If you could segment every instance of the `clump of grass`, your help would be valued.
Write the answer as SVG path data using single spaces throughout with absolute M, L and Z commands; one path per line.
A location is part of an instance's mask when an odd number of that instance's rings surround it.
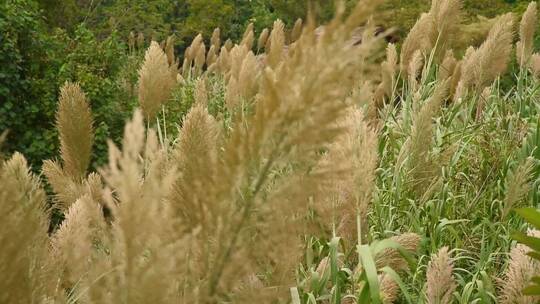
M 266 302 L 326 303 L 528 303 L 538 300 L 521 292 L 539 268 L 522 245 L 513 245 L 509 233 L 528 228 L 510 211 L 517 206 L 532 206 L 537 199 L 537 89 L 538 55 L 532 47 L 537 6 L 531 3 L 522 19 L 517 54 L 520 71 L 513 89 L 496 82 L 507 70 L 513 41 L 513 17 L 508 14 L 488 22 L 492 28 L 482 46 L 469 48 L 463 57 L 450 49 L 459 39 L 461 1 L 434 0 L 402 45 L 400 55 L 393 44 L 386 45 L 386 56 L 369 20 L 377 1 L 363 1 L 349 11 L 339 4 L 332 22 L 321 27 L 311 18 L 297 21 L 291 30 L 280 21 L 260 33 L 254 53 L 256 32 L 249 24 L 240 42 L 223 41 L 217 28 L 206 46 L 202 35 L 196 36 L 185 54 L 182 68 L 178 68 L 171 36 L 161 45 L 152 41 L 139 74 L 139 109 L 127 124 L 121 145 L 109 143 L 109 164 L 95 172 L 88 172 L 93 142 L 93 126 L 91 109 L 79 85 L 68 83 L 61 89 L 57 118 L 62 159 L 44 162 L 43 172 L 55 195 L 48 198 L 37 176 L 30 173 L 24 157 L 17 153 L 0 164 L 0 221 L 6 224 L 0 233 L 0 270 L 4 274 L 0 283 L 0 302 L 13 303 L 243 303 Z M 50 198 L 65 218 L 57 228 L 47 234 L 49 211 L 45 206 Z M 503 272 L 504 283 L 496 287 L 492 280 Z M 132 34 L 129 47 L 134 49 L 137 38 Z

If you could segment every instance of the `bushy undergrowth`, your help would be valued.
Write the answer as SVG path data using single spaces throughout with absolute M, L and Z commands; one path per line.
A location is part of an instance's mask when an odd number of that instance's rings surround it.
M 129 92 L 140 103 L 125 127 L 120 145 L 108 142 L 108 164 L 91 171 L 94 151 L 99 150 L 100 125 L 95 125 L 90 101 L 114 88 L 115 84 L 90 80 L 85 68 L 67 65 L 64 72 L 80 83 L 66 82 L 61 88 L 56 114 L 60 159 L 44 160 L 40 176 L 33 174 L 22 154 L 5 155 L 0 167 L 0 274 L 0 303 L 481 303 L 536 303 L 540 269 L 538 240 L 540 223 L 533 210 L 539 205 L 540 150 L 539 88 L 540 56 L 534 49 L 534 36 L 537 25 L 537 3 L 531 3 L 521 18 L 508 13 L 490 21 L 482 43 L 459 56 L 451 50 L 459 46 L 462 17 L 460 0 L 433 0 L 429 11 L 422 15 L 399 48 L 382 40 L 369 21 L 379 1 L 362 1 L 348 13 L 339 5 L 334 19 L 323 27 L 316 27 L 314 20 L 300 21 L 289 32 L 279 20 L 257 37 L 249 25 L 239 43 L 223 42 L 217 28 L 206 46 L 202 36 L 196 36 L 179 63 L 172 37 L 160 44 L 152 41 L 139 68 L 134 58 L 127 71 L 112 65 L 125 80 L 123 92 Z M 112 94 L 121 101 L 103 112 L 130 111 L 129 97 Z M 66 217 L 54 231 L 48 231 L 51 211 Z M 94 52 L 83 47 L 73 62 L 82 62 Z M 532 223 L 531 227 L 514 210 L 531 206 L 518 212 Z M 46 185 L 52 189 L 51 197 L 43 190 Z

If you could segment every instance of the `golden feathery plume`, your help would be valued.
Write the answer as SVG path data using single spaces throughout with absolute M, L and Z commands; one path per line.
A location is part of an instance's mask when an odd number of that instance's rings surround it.
M 267 63 L 271 68 L 275 69 L 282 60 L 284 55 L 285 38 L 284 29 L 284 23 L 279 19 L 274 22 L 273 27 L 271 33 L 269 37 L 270 47 L 267 51 Z
M 60 164 L 55 161 L 47 160 L 43 164 L 42 170 L 53 190 L 54 190 L 57 206 L 61 210 L 66 211 L 82 194 L 82 184 L 76 181 L 63 170 Z
M 524 199 L 531 189 L 532 186 L 530 182 L 533 176 L 533 170 L 535 166 L 535 161 L 531 158 L 527 158 L 513 170 L 508 173 L 506 177 L 505 184 L 505 197 L 503 201 L 504 205 L 503 214 L 501 215 L 505 216 L 509 213 L 511 209 L 515 208 L 518 203 Z
M 456 69 L 451 79 L 452 83 L 458 82 L 453 93 L 453 101 L 457 102 L 467 95 L 468 91 L 468 87 L 471 84 L 463 79 L 462 75 L 464 71 L 463 65 L 470 62 L 472 56 L 475 54 L 476 50 L 473 46 L 469 46 L 466 51 L 462 59 L 458 64 L 459 66 L 459 70 Z M 468 69 L 471 70 L 471 68 Z M 459 72 L 459 74 L 456 73 Z
M 234 43 L 229 39 L 227 39 L 223 46 L 229 51 L 234 47 Z
M 204 46 L 204 42 L 203 39 L 202 34 L 198 34 L 192 41 L 192 43 L 186 49 L 184 55 L 184 61 L 182 65 L 182 72 L 185 77 L 189 77 L 192 71 L 192 68 L 195 63 L 196 66 L 196 61 L 198 58 L 200 64 L 201 59 L 196 57 L 201 56 L 200 51 L 201 46 Z
M 220 49 L 221 47 L 221 33 L 220 28 L 215 28 L 212 34 L 210 42 L 211 46 L 213 46 L 216 51 Z
M 85 194 L 90 194 L 90 183 L 93 181 L 86 179 L 86 173 L 90 160 L 94 136 L 92 125 L 92 114 L 88 103 L 84 94 L 78 84 L 66 83 L 61 89 L 57 114 L 57 127 L 59 133 L 61 148 L 61 155 L 63 164 L 49 160 L 44 161 L 42 170 L 48 181 L 54 190 L 58 209 L 65 211 L 81 196 Z
M 534 53 L 531 57 L 529 65 L 529 68 L 535 77 L 539 77 L 540 75 L 540 54 L 536 53 Z
M 290 43 L 294 43 L 295 41 L 299 39 L 300 35 L 302 34 L 303 20 L 300 18 L 298 18 L 295 23 L 291 31 L 290 38 Z
M 428 265 L 426 275 L 427 277 L 426 288 L 427 304 L 448 304 L 452 303 L 453 293 L 456 289 L 457 285 L 453 276 L 453 262 L 449 253 L 448 247 L 442 247 L 436 254 L 432 256 L 431 260 Z
M 225 99 L 227 107 L 231 110 L 243 101 L 250 101 L 256 94 L 258 90 L 260 71 L 256 56 L 243 45 L 237 45 L 232 49 L 230 54 L 231 66 L 230 70 L 225 77 L 227 82 L 226 95 Z
M 172 35 L 167 38 L 164 49 L 167 57 L 169 66 L 176 64 L 176 62 L 174 52 L 174 41 L 175 37 Z
M 386 60 L 381 64 L 382 84 L 381 82 L 385 94 L 388 98 L 392 96 L 395 83 L 395 79 L 397 70 L 397 60 L 398 60 L 396 48 L 394 44 L 388 44 L 386 51 Z
M 210 67 L 215 63 L 216 63 L 218 57 L 217 55 L 217 51 L 214 46 L 215 45 L 211 45 L 209 50 L 207 54 L 206 61 L 206 65 L 207 63 L 208 70 L 210 70 Z
M 399 293 L 400 289 L 398 284 L 388 274 L 384 273 L 378 276 L 380 289 L 380 297 L 383 304 L 393 304 L 398 298 Z
M 313 30 L 306 30 L 296 44 L 294 55 L 283 55 L 283 48 L 279 48 L 279 58 L 274 62 L 283 68 L 266 69 L 262 72 L 257 100 L 253 105 L 250 113 L 239 117 L 233 123 L 220 151 L 219 165 L 214 167 L 215 171 L 197 170 L 192 183 L 204 185 L 189 191 L 190 199 L 185 202 L 198 208 L 181 208 L 201 215 L 188 216 L 193 220 L 205 222 L 190 227 L 200 227 L 201 256 L 200 260 L 206 270 L 196 282 L 204 282 L 200 289 L 202 302 L 220 298 L 248 275 L 272 271 L 263 283 L 264 287 L 275 287 L 259 289 L 259 302 L 265 293 L 274 300 L 287 295 L 291 271 L 298 264 L 296 259 L 302 252 L 299 240 L 290 236 L 304 230 L 307 219 L 300 215 L 306 212 L 306 202 L 315 195 L 319 195 L 328 188 L 326 177 L 334 174 L 336 165 L 320 169 L 315 166 L 322 156 L 319 152 L 321 148 L 329 146 L 343 130 L 334 124 L 346 115 L 349 106 L 346 102 L 352 89 L 359 80 L 358 69 L 367 63 L 357 60 L 367 55 L 365 49 L 350 46 L 348 39 L 351 33 L 366 18 L 349 19 L 343 24 L 343 16 L 338 16 L 327 27 L 321 39 L 316 39 Z M 364 5 L 358 5 L 351 16 L 363 16 L 357 11 L 364 11 Z M 277 40 L 274 35 L 271 48 L 275 49 Z M 207 180 L 217 180 L 209 188 Z
M 191 70 L 192 63 L 193 59 L 189 57 L 191 52 L 190 48 L 188 47 L 185 51 L 184 55 L 184 59 L 181 68 L 183 77 L 188 77 Z
M 94 173 L 79 181 L 75 180 L 65 172 L 60 164 L 55 161 L 47 160 L 43 162 L 42 171 L 54 191 L 56 207 L 62 211 L 67 211 L 71 205 L 81 197 L 85 195 L 88 195 L 97 202 L 101 201 L 101 179 Z
M 407 75 L 411 62 L 416 55 L 417 51 L 425 54 L 432 49 L 433 45 L 430 37 L 433 37 L 434 25 L 433 27 L 434 22 L 433 17 L 429 14 L 424 13 L 409 32 L 409 33 L 403 43 L 401 50 L 400 58 L 401 70 L 404 75 Z
M 206 84 L 206 78 L 202 77 L 198 79 L 197 80 L 194 95 L 194 97 L 195 103 L 200 104 L 204 106 L 207 106 L 208 102 L 208 94 Z
M 537 2 L 532 2 L 528 5 L 527 9 L 523 15 L 520 23 L 519 34 L 520 40 L 516 46 L 516 51 L 517 59 L 521 67 L 525 66 L 528 62 L 533 52 L 533 48 L 534 36 L 536 30 L 538 17 L 537 14 Z
M 199 51 L 199 49 L 204 42 L 202 34 L 198 34 L 192 41 L 192 42 L 186 51 L 188 51 L 187 55 L 185 56 L 191 59 L 194 60 L 197 55 Z
M 197 52 L 195 56 L 194 65 L 194 76 L 198 76 L 203 72 L 203 68 L 206 62 L 206 48 L 204 42 L 202 42 L 197 49 Z
M 316 270 L 315 270 L 321 277 L 325 275 L 325 273 L 328 273 L 330 269 L 330 258 L 327 256 L 321 260 L 317 266 Z
M 506 70 L 512 48 L 513 30 L 513 15 L 509 13 L 500 17 L 490 31 L 486 41 L 476 50 L 469 49 L 463 60 L 462 72 L 459 86 L 462 86 L 462 91 L 471 88 L 474 92 L 478 93 L 493 81 Z
M 408 265 L 406 260 L 397 249 L 387 248 L 381 252 L 376 255 L 375 260 L 378 269 L 383 267 L 388 266 L 396 271 L 401 271 L 407 269 Z M 392 237 L 389 239 L 395 242 L 402 246 L 404 250 L 410 253 L 416 253 L 420 244 L 421 238 L 418 234 L 414 233 L 405 233 L 400 235 Z
M 269 30 L 266 28 L 264 28 L 260 34 L 258 39 L 257 46 L 257 53 L 258 53 L 265 48 L 269 35 Z
M 449 46 L 458 35 L 460 26 L 461 10 L 462 5 L 461 0 L 433 0 L 429 14 L 433 17 L 436 29 L 436 32 L 433 33 L 432 42 L 433 46 L 436 46 L 435 60 L 437 60 L 445 53 Z
M 408 81 L 411 92 L 416 92 L 418 88 L 418 78 L 420 75 L 423 69 L 424 63 L 424 58 L 421 51 L 417 50 L 411 59 L 407 72 L 408 77 Z
M 209 198 L 194 196 L 198 193 L 203 192 L 205 188 L 213 186 L 217 182 L 214 175 L 217 165 L 219 128 L 218 124 L 215 120 L 208 112 L 205 104 L 201 102 L 197 102 L 191 109 L 186 116 L 184 122 L 180 131 L 179 140 L 175 148 L 174 157 L 181 175 L 172 190 L 170 200 L 175 211 L 181 218 L 186 227 L 194 227 L 199 223 L 205 224 L 203 219 L 204 215 L 205 206 L 211 203 Z M 206 172 L 202 176 L 200 172 Z
M 165 202 L 177 177 L 177 171 L 174 163 L 169 162 L 155 132 L 152 129 L 145 131 L 142 113 L 138 110 L 134 113 L 133 120 L 126 124 L 121 150 L 109 141 L 109 165 L 100 171 L 106 185 L 103 197 L 112 214 L 113 223 L 108 237 L 110 241 L 107 246 L 108 256 L 98 260 L 95 266 L 90 269 L 89 276 L 91 284 L 87 286 L 87 294 L 88 302 L 99 303 L 133 303 L 143 300 L 158 303 L 169 303 L 178 299 L 177 287 L 180 285 L 181 265 L 188 265 L 184 258 L 190 247 L 183 239 L 185 235 L 181 231 L 176 231 L 170 205 Z
M 167 60 L 167 56 L 154 40 L 145 55 L 145 59 L 139 73 L 139 102 L 145 118 L 149 122 L 153 121 L 160 109 L 169 99 L 172 90 L 176 82 L 176 75 L 172 73 Z
M 88 103 L 84 94 L 78 84 L 66 83 L 61 89 L 57 114 L 57 128 L 59 131 L 60 143 L 61 145 L 60 150 L 63 164 L 49 160 L 44 161 L 42 170 L 48 181 L 54 190 L 59 208 L 65 211 L 81 196 L 86 193 L 88 181 L 85 178 L 91 155 L 94 136 L 92 125 L 92 114 Z
M 455 58 L 452 50 L 447 50 L 447 51 L 444 58 L 439 66 L 437 77 L 438 80 L 441 81 L 445 80 L 449 78 L 453 75 L 456 68 L 458 62 Z
M 240 73 L 241 67 L 244 60 L 248 55 L 249 51 L 245 46 L 241 45 L 236 45 L 231 49 L 230 54 L 230 69 L 225 77 L 225 80 L 228 81 L 232 78 L 237 78 Z
M 449 100 L 456 100 L 456 92 L 460 82 L 463 61 L 458 61 L 450 78 L 449 83 Z M 461 93 L 460 98 L 462 95 Z
M 259 82 L 260 70 L 255 55 L 250 51 L 246 56 L 243 61 L 238 75 L 239 91 L 241 95 L 244 99 L 249 100 L 257 95 Z
M 328 153 L 321 161 L 323 167 L 342 163 L 349 164 L 352 168 L 352 174 L 335 176 L 333 182 L 333 191 L 329 191 L 326 200 L 319 208 L 319 213 L 333 214 L 336 218 L 324 220 L 327 223 L 336 223 L 336 234 L 343 238 L 348 244 L 357 244 L 359 235 L 362 238 L 360 242 L 366 241 L 368 227 L 367 220 L 367 214 L 374 186 L 375 172 L 378 163 L 377 144 L 377 134 L 365 121 L 361 110 L 353 107 L 343 121 L 338 122 L 338 126 L 346 130 L 329 149 Z M 361 220 L 359 224 L 361 231 L 357 231 L 357 219 Z M 334 210 L 324 210 L 330 208 Z
M 254 26 L 253 23 L 249 23 L 243 35 L 243 37 L 240 44 L 244 46 L 249 50 L 253 49 L 253 45 L 255 37 L 254 30 L 253 31 Z
M 66 82 L 60 90 L 59 105 L 56 116 L 56 123 L 60 139 L 60 150 L 63 163 L 63 171 L 69 176 L 76 181 L 81 181 L 84 177 L 90 162 L 94 137 L 93 128 L 92 126 L 93 122 L 91 110 L 85 95 L 78 84 L 70 83 Z
M 231 68 L 231 57 L 230 53 L 227 49 L 226 47 L 222 47 L 216 64 L 217 68 L 222 75 L 224 75 L 226 79 L 228 74 Z
M 532 278 L 540 272 L 540 263 L 527 255 L 530 251 L 530 248 L 522 244 L 518 244 L 513 248 L 511 250 L 509 256 L 509 262 L 503 278 L 499 280 L 500 286 L 498 300 L 500 304 L 518 304 L 538 303 L 540 300 L 540 296 L 528 296 L 523 294 L 523 290 L 528 286 Z M 540 237 L 540 232 L 537 230 L 527 232 L 530 236 Z
M 0 242 L 2 248 L 0 252 L 0 270 L 2 274 L 0 281 L 0 303 L 35 303 L 42 302 L 46 297 L 54 295 L 56 286 L 51 286 L 53 290 L 48 289 L 48 284 L 55 285 L 58 279 L 53 271 L 48 271 L 44 260 L 47 253 L 47 245 L 48 213 L 46 209 L 46 195 L 40 184 L 39 179 L 31 173 L 25 158 L 20 153 L 15 153 L 10 159 L 0 163 L 0 209 L 0 220 L 2 227 L 0 234 Z
M 62 286 L 65 288 L 71 288 L 77 285 L 81 285 L 81 282 L 85 280 L 86 274 L 89 270 L 92 254 L 93 238 L 98 234 L 94 231 L 98 230 L 102 233 L 106 226 L 102 213 L 101 206 L 94 201 L 90 196 L 83 196 L 70 206 L 61 225 L 51 238 L 51 254 L 52 262 L 61 274 Z
M 434 55 L 435 62 L 438 62 L 453 41 L 459 28 L 460 22 L 461 0 L 433 0 L 429 13 L 422 14 L 407 36 L 402 46 L 401 57 L 401 70 L 405 75 L 409 70 L 410 62 L 414 57 L 416 52 L 420 51 L 424 57 L 430 57 L 430 52 L 436 47 Z

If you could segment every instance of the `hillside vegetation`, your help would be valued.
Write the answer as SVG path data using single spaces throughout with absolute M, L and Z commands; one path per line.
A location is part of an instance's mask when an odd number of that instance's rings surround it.
M 0 157 L 0 303 L 335 303 L 438 303 L 536 303 L 540 301 L 540 113 L 540 50 L 534 46 L 539 14 L 536 2 L 525 4 L 522 13 L 507 13 L 473 21 L 464 9 L 472 4 L 458 0 L 433 0 L 396 45 L 384 40 L 393 30 L 381 33 L 377 22 L 391 1 L 362 0 L 357 3 L 338 2 L 332 17 L 315 12 L 289 26 L 279 18 L 260 31 L 255 23 L 248 23 L 237 39 L 229 39 L 218 27 L 208 36 L 198 34 L 182 48 L 174 34 L 157 41 L 134 33 L 124 43 L 118 32 L 101 39 L 94 30 L 78 25 L 74 36 L 62 31 L 32 39 L 43 24 L 37 21 L 37 6 L 26 16 L 0 19 L 22 37 L 8 35 L 0 55 L 7 62 L 0 79 L 19 75 L 18 64 L 34 62 L 21 70 L 33 76 L 1 84 L 0 130 L 9 129 L 0 136 L 0 145 L 10 147 Z M 2 7 L 20 12 L 22 1 L 10 1 Z M 58 54 L 64 44 L 72 47 L 66 59 Z M 40 65 L 60 66 L 58 76 Z M 32 147 L 13 152 L 25 140 Z M 472 38 L 481 40 L 466 48 L 462 44 Z M 53 86 L 59 86 L 58 98 L 48 91 Z M 47 143 L 53 136 L 58 145 L 32 146 Z M 30 152 L 32 163 L 23 155 Z M 41 137 L 32 137 L 37 128 Z

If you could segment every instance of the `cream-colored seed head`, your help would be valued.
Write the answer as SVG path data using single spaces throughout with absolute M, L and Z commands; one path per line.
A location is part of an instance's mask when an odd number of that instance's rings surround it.
M 264 49 L 266 45 L 269 35 L 269 30 L 266 28 L 264 28 L 260 34 L 257 43 L 257 50 L 259 51 Z
M 477 49 L 468 49 L 463 60 L 461 81 L 464 88 L 469 88 L 478 94 L 486 86 L 488 85 L 504 72 L 505 72 L 510 58 L 510 53 L 512 49 L 513 31 L 513 15 L 509 13 L 500 17 L 491 29 L 485 42 Z
M 219 50 L 221 46 L 221 32 L 220 28 L 215 28 L 212 34 L 210 42 L 211 42 L 211 46 L 213 46 L 215 50 Z
M 390 304 L 394 303 L 398 298 L 400 289 L 398 284 L 388 274 L 384 273 L 379 275 L 379 282 L 381 298 L 383 304 Z
M 158 44 L 154 40 L 145 55 L 145 59 L 139 73 L 139 103 L 147 121 L 152 122 L 161 108 L 168 100 L 170 98 L 171 92 L 176 82 L 176 75 L 172 74 L 165 54 Z
M 290 43 L 292 43 L 299 39 L 299 38 L 302 33 L 303 21 L 300 17 L 299 19 L 297 19 L 291 31 L 290 38 Z
M 271 33 L 269 37 L 270 47 L 267 51 L 267 65 L 273 68 L 276 68 L 283 58 L 284 52 L 285 41 L 284 24 L 281 20 L 274 21 L 273 27 Z
M 453 262 L 449 253 L 448 247 L 442 247 L 436 254 L 432 256 L 431 260 L 428 265 L 426 277 L 427 277 L 426 288 L 427 304 L 449 304 L 453 302 L 453 293 L 456 289 L 457 285 L 453 276 Z
M 521 20 L 519 30 L 519 36 L 520 40 L 516 47 L 516 52 L 518 63 L 523 67 L 528 63 L 533 52 L 533 48 L 534 36 L 536 30 L 538 18 L 537 13 L 537 2 L 531 2 L 528 6 Z
M 540 296 L 528 296 L 523 294 L 523 289 L 527 287 L 533 276 L 537 275 L 540 270 L 540 263 L 527 255 L 530 251 L 530 248 L 522 244 L 519 244 L 510 250 L 508 265 L 503 277 L 500 281 L 500 287 L 498 299 L 499 303 L 504 304 L 521 304 L 536 303 L 540 300 Z M 534 230 L 527 233 L 538 238 L 540 235 L 540 231 Z
M 94 137 L 92 124 L 93 120 L 90 106 L 85 95 L 78 84 L 70 83 L 66 83 L 61 89 L 60 94 L 58 112 L 57 110 L 56 124 L 59 131 L 61 155 L 64 163 L 64 169 L 66 173 L 76 180 L 80 180 L 86 175 L 86 171 L 90 162 Z

